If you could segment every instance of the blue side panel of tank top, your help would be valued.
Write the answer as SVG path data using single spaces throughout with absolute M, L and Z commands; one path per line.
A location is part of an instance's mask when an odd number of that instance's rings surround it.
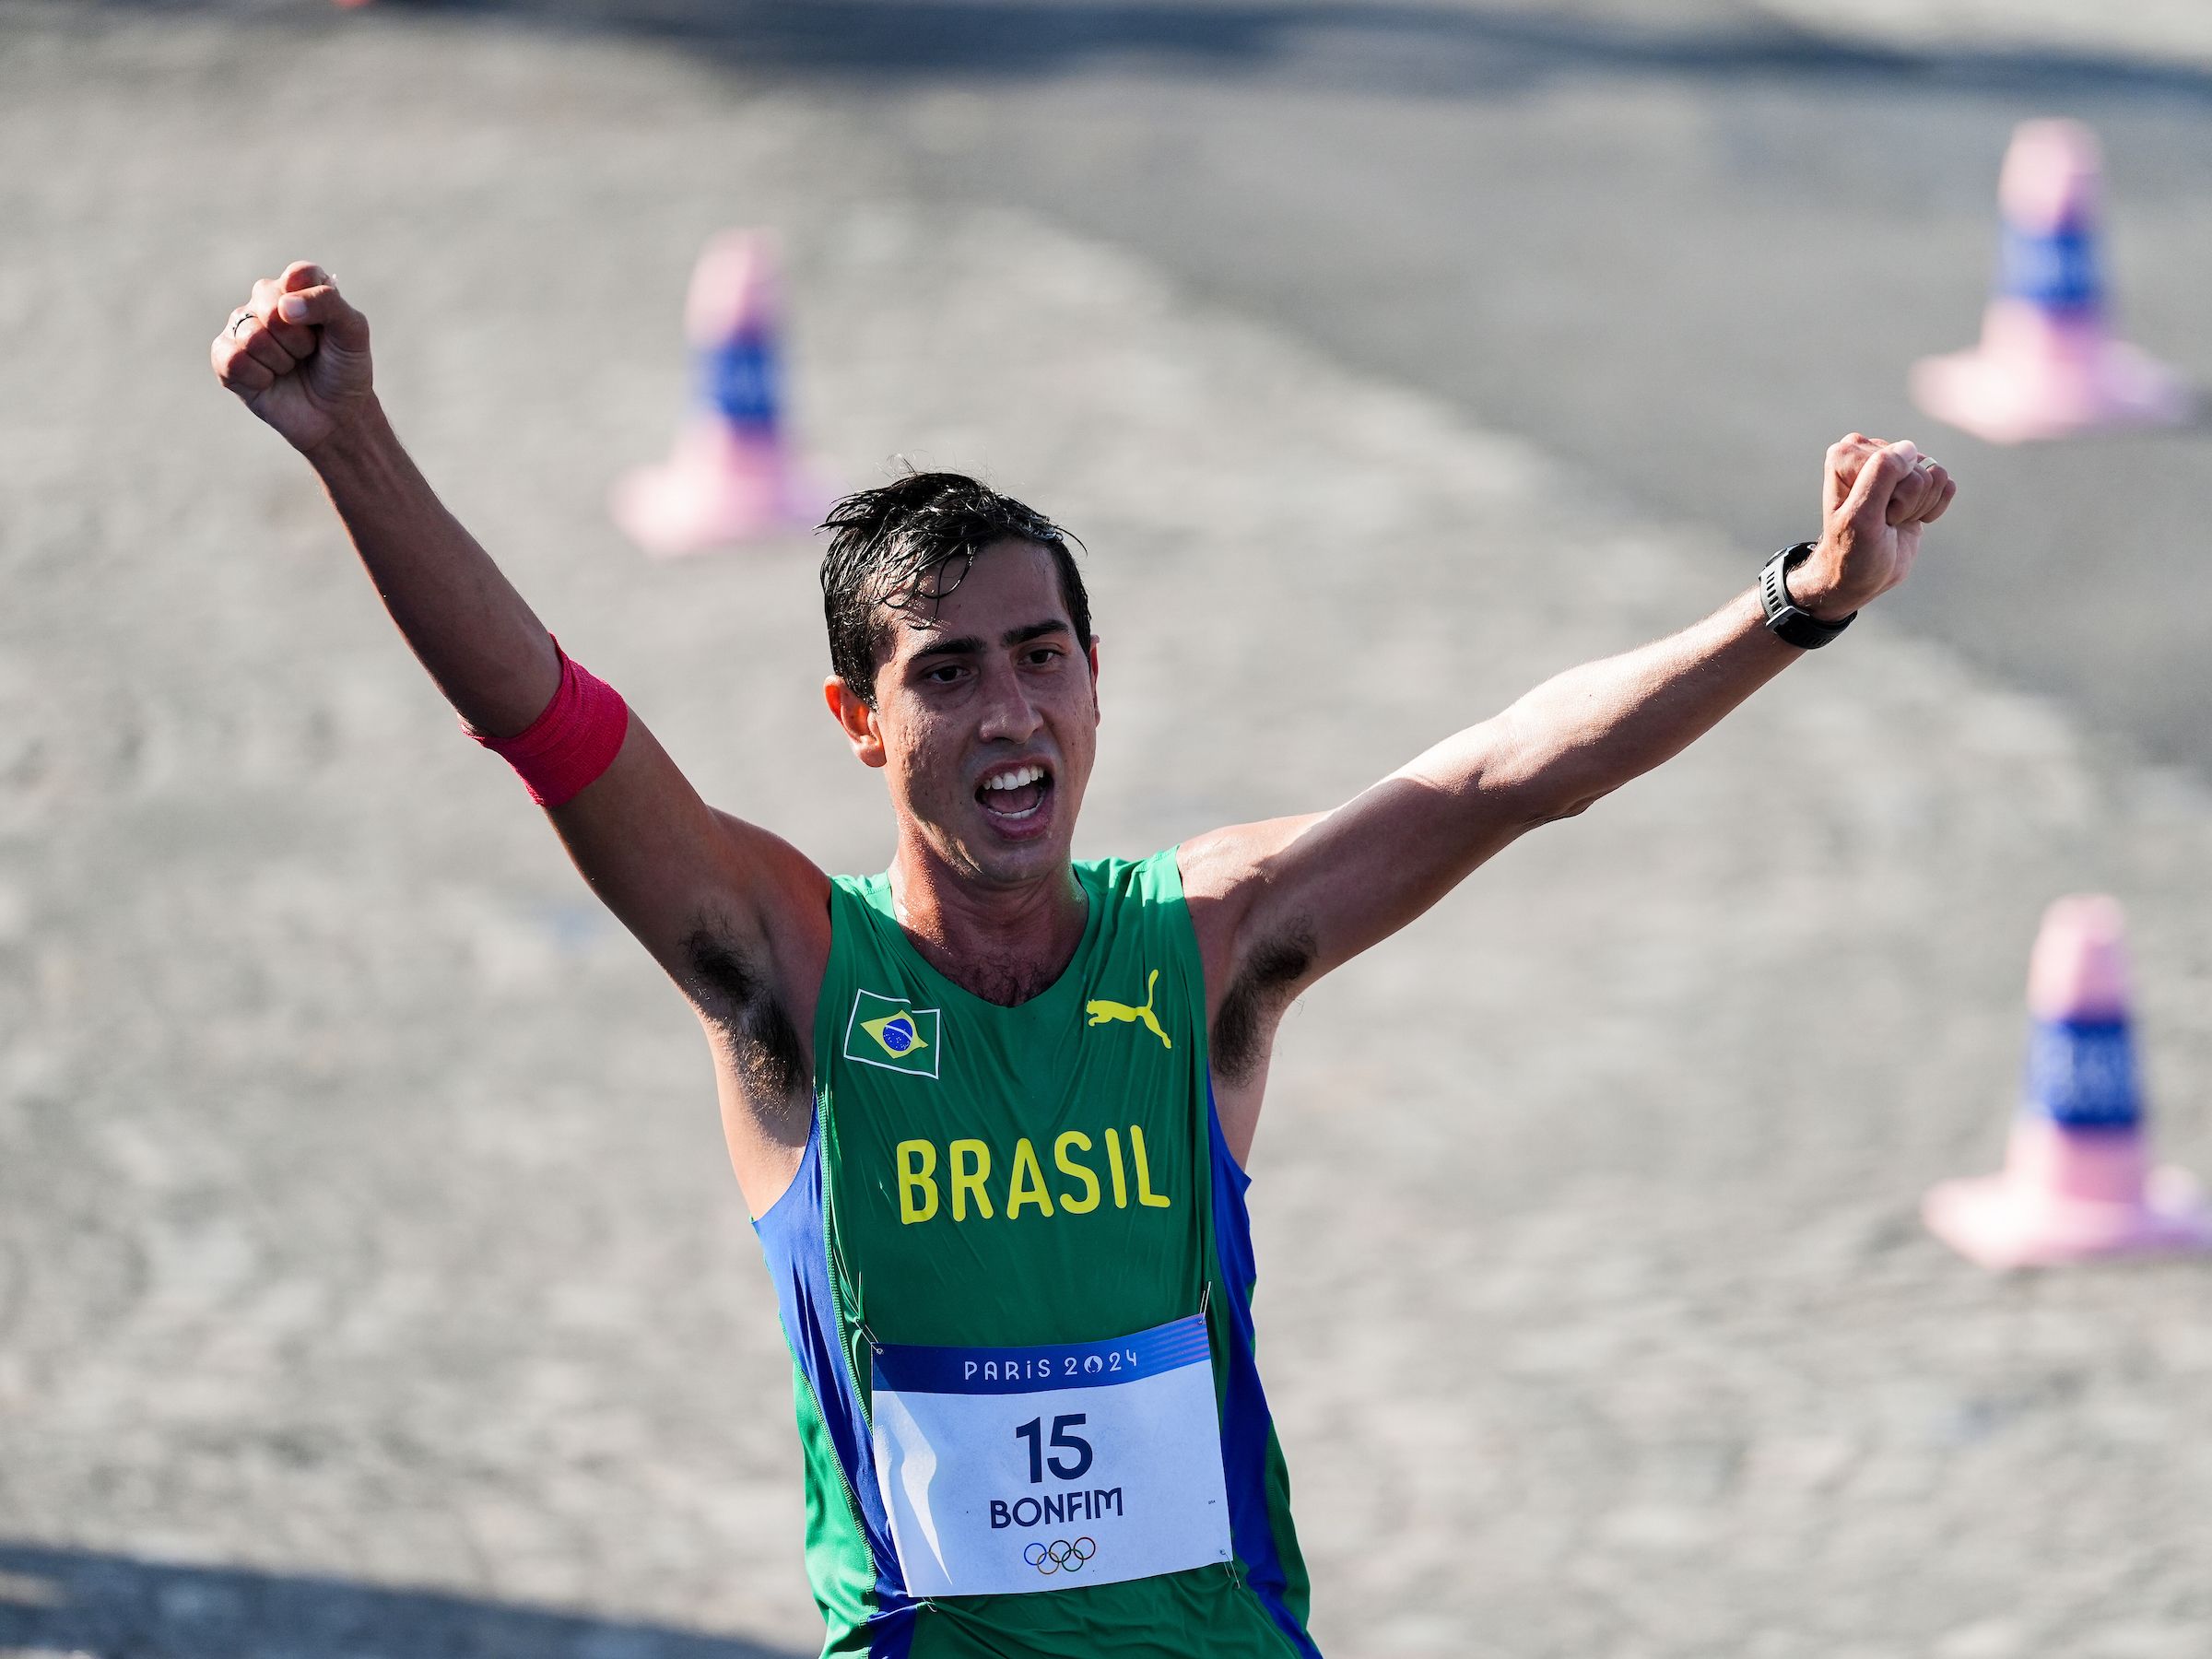
M 811 1390 L 860 1514 L 864 1535 L 876 1571 L 875 1614 L 870 1617 L 870 1659 L 904 1659 L 912 1641 L 915 1606 L 900 1576 L 886 1509 L 877 1481 L 869 1433 L 840 1333 L 830 1275 L 818 1112 L 799 1169 L 788 1189 L 754 1225 L 776 1288 L 780 1313 L 787 1340 Z
M 1284 1603 L 1287 1577 L 1276 1540 L 1265 1488 L 1272 1419 L 1257 1371 L 1251 1300 L 1256 1282 L 1256 1265 L 1245 1197 L 1251 1180 L 1234 1159 L 1222 1135 L 1209 1084 L 1207 1104 L 1211 1148 L 1213 1219 L 1219 1271 L 1230 1293 L 1228 1305 L 1229 1347 L 1222 1429 L 1222 1446 L 1234 1550 L 1246 1566 L 1245 1581 L 1295 1651 L 1308 1659 L 1321 1659 L 1320 1652 Z

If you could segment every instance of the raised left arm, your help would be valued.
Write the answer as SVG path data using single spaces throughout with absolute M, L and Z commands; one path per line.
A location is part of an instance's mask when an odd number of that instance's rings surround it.
M 1282 1006 L 1319 976 L 1408 924 L 1526 830 L 1572 815 L 1678 753 L 1804 653 L 1767 629 L 1759 596 L 1751 591 L 1680 633 L 1620 655 L 1575 667 L 1538 686 L 1496 717 L 1461 731 L 1330 813 L 1226 829 L 1187 842 L 1181 862 L 1206 967 L 1217 1070 L 1232 1091 L 1240 1070 L 1264 1065 L 1265 1040 Z M 1910 442 L 1882 443 L 1854 433 L 1828 452 L 1822 540 L 1788 579 L 1794 603 L 1823 620 L 1848 616 L 1905 578 L 1917 554 L 1923 527 L 1948 508 L 1956 485 Z

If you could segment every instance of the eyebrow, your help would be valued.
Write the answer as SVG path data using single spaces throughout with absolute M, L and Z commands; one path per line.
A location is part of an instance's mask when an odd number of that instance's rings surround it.
M 1058 618 L 1025 625 L 1009 630 L 1002 636 L 1002 647 L 1010 649 L 1050 634 L 1071 634 L 1069 623 Z M 987 649 L 987 641 L 981 635 L 966 635 L 929 644 L 915 653 L 912 661 L 946 654 L 977 654 Z

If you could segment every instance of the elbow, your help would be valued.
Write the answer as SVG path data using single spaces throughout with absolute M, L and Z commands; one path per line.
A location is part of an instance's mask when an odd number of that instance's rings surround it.
M 1583 814 L 1626 781 L 1610 775 L 1591 744 L 1543 739 L 1540 732 L 1533 732 L 1517 703 L 1496 723 L 1502 738 L 1484 772 L 1484 782 L 1509 800 L 1519 833 Z
M 1544 799 L 1531 803 L 1525 817 L 1525 828 L 1530 829 L 1579 817 L 1612 792 L 1615 784 L 1596 788 L 1547 794 Z
M 1545 818 L 1545 822 L 1555 822 L 1581 816 L 1603 798 L 1606 791 L 1573 798 Z

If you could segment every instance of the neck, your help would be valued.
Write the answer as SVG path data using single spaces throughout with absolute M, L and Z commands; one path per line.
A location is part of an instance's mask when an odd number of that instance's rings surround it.
M 1038 994 L 1058 980 L 1082 943 L 1088 901 L 1067 862 L 1038 878 L 1009 885 L 987 885 L 958 876 L 926 850 L 903 838 L 890 869 L 890 886 L 899 922 L 926 960 L 954 983 L 988 1001 L 1010 1006 Z

